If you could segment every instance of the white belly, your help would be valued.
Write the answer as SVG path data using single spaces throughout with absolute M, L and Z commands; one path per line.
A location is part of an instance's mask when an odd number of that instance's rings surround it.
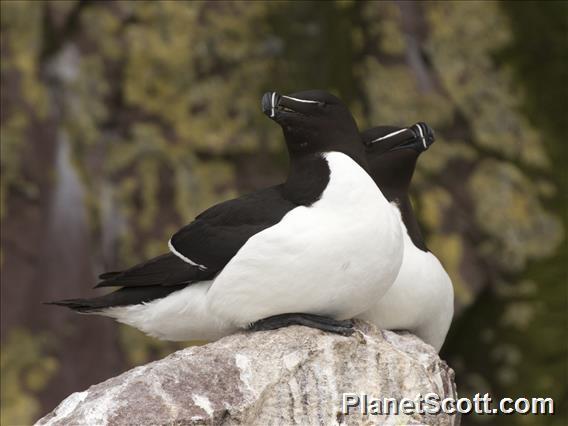
M 412 332 L 439 351 L 446 337 L 453 315 L 453 288 L 450 278 L 436 257 L 431 253 L 422 251 L 416 248 L 405 231 L 405 248 L 403 261 L 398 275 L 393 285 L 380 300 L 370 309 L 356 317 L 372 322 L 380 328 L 394 330 L 407 330 Z
M 213 281 L 204 281 L 190 285 L 163 298 L 142 304 L 106 309 L 103 314 L 123 323 L 137 328 L 150 336 L 165 340 L 177 341 L 200 340 L 210 341 L 215 340 L 235 332 L 236 328 L 211 314 L 206 303 L 206 295 Z
M 339 319 L 349 318 L 366 310 L 385 293 L 395 280 L 402 260 L 403 246 L 400 216 L 397 209 L 389 204 L 368 174 L 348 156 L 335 152 L 325 154 L 331 171 L 329 183 L 319 200 L 309 207 L 298 207 L 289 212 L 278 224 L 255 235 L 247 242 L 216 278 L 207 295 L 207 300 L 212 312 L 220 318 L 239 327 L 269 316 L 283 313 L 300 312 L 330 316 Z

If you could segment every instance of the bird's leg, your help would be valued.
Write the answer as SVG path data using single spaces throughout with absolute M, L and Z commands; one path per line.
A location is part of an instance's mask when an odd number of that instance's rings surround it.
M 327 317 L 317 315 L 301 313 L 289 313 L 287 314 L 282 314 L 269 317 L 259 320 L 251 324 L 248 329 L 254 331 L 272 330 L 293 325 L 301 325 L 347 336 L 351 335 L 354 331 L 352 321 L 348 320 L 337 320 Z

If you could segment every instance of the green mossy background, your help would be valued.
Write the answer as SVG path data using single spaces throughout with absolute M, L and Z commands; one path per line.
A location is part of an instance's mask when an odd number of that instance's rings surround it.
M 460 395 L 490 392 L 492 396 L 554 397 L 557 413 L 554 417 L 508 416 L 466 416 L 463 425 L 561 425 L 566 424 L 567 336 L 566 153 L 565 129 L 567 105 L 568 3 L 560 1 L 491 2 L 487 1 L 403 2 L 382 1 L 262 2 L 7 1 L 1 3 L 1 157 L 2 391 L 2 425 L 31 424 L 68 394 L 185 346 L 160 342 L 105 319 L 87 318 L 40 305 L 40 301 L 89 295 L 98 273 L 130 264 L 163 252 L 170 234 L 210 204 L 283 180 L 287 162 L 280 131 L 259 112 L 260 95 L 267 90 L 290 92 L 314 87 L 333 91 L 348 102 L 362 129 L 377 124 L 407 125 L 426 120 L 436 131 L 437 143 L 421 158 L 413 183 L 413 200 L 430 249 L 440 258 L 453 280 L 456 296 L 456 318 L 441 354 L 455 370 Z

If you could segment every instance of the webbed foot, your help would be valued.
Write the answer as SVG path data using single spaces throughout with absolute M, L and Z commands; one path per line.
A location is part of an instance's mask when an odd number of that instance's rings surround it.
M 288 314 L 282 314 L 269 317 L 259 320 L 251 324 L 248 329 L 252 331 L 259 331 L 272 330 L 293 325 L 299 325 L 314 328 L 333 333 L 348 336 L 354 332 L 352 320 L 337 320 L 327 317 L 317 315 L 300 313 L 290 313 Z

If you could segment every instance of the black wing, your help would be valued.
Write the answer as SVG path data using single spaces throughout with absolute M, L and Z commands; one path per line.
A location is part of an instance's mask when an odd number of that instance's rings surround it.
M 197 216 L 195 220 L 178 231 L 171 239 L 171 246 L 180 254 L 194 263 L 203 266 L 205 270 L 220 271 L 250 238 L 257 233 L 279 222 L 286 213 L 298 206 L 282 196 L 282 186 L 275 186 L 215 205 Z
M 134 287 L 153 286 L 170 286 L 184 283 L 188 283 L 209 278 L 209 273 L 187 263 L 172 253 L 168 253 L 143 262 L 123 271 L 115 272 L 109 272 L 99 275 L 101 281 L 95 287 L 121 286 L 126 287 L 130 286 Z
M 251 236 L 279 222 L 286 213 L 297 206 L 282 196 L 281 187 L 275 186 L 215 205 L 202 213 L 191 223 L 179 230 L 172 238 L 170 243 L 175 253 L 162 255 L 123 271 L 105 273 L 100 276 L 102 280 L 96 287 L 116 286 L 127 287 L 158 286 L 174 286 L 213 278 L 241 248 Z
M 105 295 L 88 299 L 70 299 L 52 302 L 47 302 L 46 304 L 62 306 L 66 307 L 78 312 L 85 313 L 95 313 L 111 307 L 125 306 L 148 302 L 157 299 L 162 298 L 185 287 L 184 285 L 166 287 L 162 286 L 128 287 L 122 288 Z

